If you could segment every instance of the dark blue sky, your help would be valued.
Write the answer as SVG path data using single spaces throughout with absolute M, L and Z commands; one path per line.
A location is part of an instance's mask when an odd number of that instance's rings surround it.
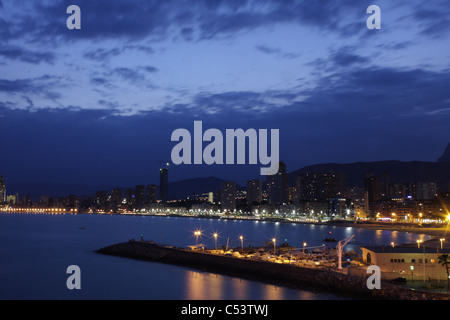
M 122 186 L 158 182 L 158 160 L 169 161 L 173 143 L 170 139 L 172 131 L 179 128 L 193 129 L 194 120 L 202 120 L 204 128 L 233 129 L 280 129 L 280 157 L 291 171 L 316 163 L 388 160 L 410 160 L 436 161 L 450 140 L 450 7 L 446 1 L 340 1 L 198 0 L 132 1 L 128 0 L 24 1 L 0 0 L 0 174 L 5 175 L 9 183 L 40 181 L 95 185 L 114 184 Z M 171 166 L 170 181 L 200 176 L 215 176 L 244 183 L 246 179 L 258 177 L 260 166 Z M 372 4 L 380 5 L 382 12 L 382 30 L 368 30 L 366 8 Z M 66 8 L 74 3 L 81 8 L 82 30 L 68 30 Z

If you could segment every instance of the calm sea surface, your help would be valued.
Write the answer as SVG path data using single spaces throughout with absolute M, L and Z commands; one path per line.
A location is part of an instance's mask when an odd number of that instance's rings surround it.
M 275 237 L 279 244 L 285 242 L 301 248 L 303 242 L 307 242 L 308 247 L 321 246 L 324 238 L 332 237 L 340 240 L 355 234 L 355 240 L 347 245 L 344 249 L 359 251 L 359 245 L 388 245 L 393 241 L 397 243 L 413 242 L 417 239 L 427 237 L 410 233 L 324 226 L 246 221 L 166 217 L 103 215 L 44 215 L 22 214 L 0 214 L 0 299 L 97 299 L 204 300 L 283 300 L 340 299 L 336 296 L 283 288 L 225 276 L 200 272 L 188 268 L 100 255 L 95 250 L 112 244 L 142 237 L 147 240 L 184 247 L 197 242 L 192 231 L 200 229 L 203 235 L 197 241 L 214 248 L 214 240 L 210 234 L 219 232 L 218 246 L 225 245 L 228 240 L 230 246 L 241 246 L 239 235 L 244 236 L 244 246 L 261 245 Z M 70 265 L 78 265 L 81 270 L 81 290 L 67 290 L 66 281 L 69 276 L 66 271 Z

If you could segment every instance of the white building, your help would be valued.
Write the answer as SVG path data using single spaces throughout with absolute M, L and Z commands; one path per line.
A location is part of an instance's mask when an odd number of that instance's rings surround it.
M 447 274 L 446 267 L 438 263 L 439 259 L 438 256 L 442 254 L 450 254 L 450 248 L 445 246 L 441 248 L 441 242 L 437 239 L 416 245 L 388 246 L 361 247 L 363 262 L 368 265 L 375 265 L 381 268 L 382 275 L 382 279 L 386 280 L 393 279 L 400 277 L 405 277 L 408 281 L 419 280 L 427 281 L 430 280 L 446 280 L 448 276 Z

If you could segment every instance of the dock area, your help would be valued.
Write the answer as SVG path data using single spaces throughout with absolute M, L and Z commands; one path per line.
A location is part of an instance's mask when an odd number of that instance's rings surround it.
M 444 294 L 416 291 L 388 283 L 383 282 L 380 290 L 368 290 L 365 278 L 345 274 L 326 268 L 310 268 L 288 263 L 280 263 L 259 259 L 212 253 L 207 251 L 186 249 L 160 245 L 151 242 L 130 240 L 130 241 L 113 245 L 97 250 L 97 253 L 139 260 L 171 264 L 200 270 L 204 272 L 216 273 L 271 284 L 302 290 L 309 290 L 315 292 L 331 293 L 350 298 L 361 299 L 408 300 L 450 300 L 450 295 Z

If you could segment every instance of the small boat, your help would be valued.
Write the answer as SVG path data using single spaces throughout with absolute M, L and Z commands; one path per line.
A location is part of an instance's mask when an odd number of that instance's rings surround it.
M 337 241 L 333 238 L 327 238 L 322 241 L 326 242 L 335 242 Z

